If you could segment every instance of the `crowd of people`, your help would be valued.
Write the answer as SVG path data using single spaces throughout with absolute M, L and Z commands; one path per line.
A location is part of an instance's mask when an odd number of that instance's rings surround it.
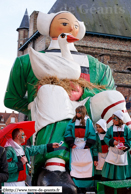
M 123 180 L 131 178 L 130 163 L 131 158 L 130 155 L 131 130 L 123 123 L 124 114 L 120 109 L 113 113 L 112 117 L 113 125 L 107 129 L 106 121 L 103 119 L 98 120 L 94 126 L 92 122 L 87 113 L 85 106 L 80 106 L 76 108 L 76 114 L 72 120 L 70 120 L 66 128 L 64 138 L 70 149 L 70 162 L 69 166 L 70 170 L 70 175 L 72 179 L 78 190 L 78 193 L 84 193 L 84 189 L 90 187 L 96 186 L 97 182 L 104 180 Z M 59 148 L 59 143 L 55 143 L 30 147 L 26 146 L 21 146 L 21 144 L 25 142 L 25 135 L 24 131 L 20 128 L 15 128 L 12 133 L 12 137 L 11 141 L 7 141 L 4 148 L 0 147 L 0 183 L 4 182 L 4 186 L 25 186 L 26 175 L 28 174 L 28 165 L 27 165 L 30 161 L 30 157 L 39 154 L 43 155 L 47 152 L 53 152 L 55 148 Z
M 65 140 L 68 144 L 71 149 L 70 166 L 70 173 L 76 186 L 78 187 L 79 193 L 84 193 L 84 188 L 87 187 L 96 186 L 97 181 L 118 180 L 124 180 L 131 177 L 130 170 L 130 151 L 129 153 L 131 138 L 131 133 L 129 128 L 123 122 L 124 114 L 121 110 L 117 110 L 112 116 L 113 125 L 107 129 L 106 121 L 103 118 L 96 122 L 95 128 L 94 130 L 92 122 L 86 112 L 86 108 L 83 106 L 81 106 L 76 109 L 76 114 L 74 118 L 70 121 L 66 129 L 65 136 Z

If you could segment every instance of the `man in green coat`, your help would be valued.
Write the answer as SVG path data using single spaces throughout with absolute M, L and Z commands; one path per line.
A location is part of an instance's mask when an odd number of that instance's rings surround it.
M 8 165 L 9 178 L 8 178 L 7 182 L 4 183 L 4 186 L 25 186 L 26 175 L 28 174 L 28 169 L 29 171 L 28 165 L 30 161 L 30 156 L 34 156 L 38 154 L 42 155 L 43 157 L 46 152 L 50 152 L 54 150 L 54 148 L 58 148 L 60 144 L 56 143 L 44 145 L 34 146 L 29 147 L 23 146 L 20 145 L 25 142 L 25 135 L 23 130 L 18 128 L 17 128 L 13 130 L 12 134 L 12 138 L 8 143 L 8 140 L 5 146 L 6 148 L 6 153 L 7 157 Z

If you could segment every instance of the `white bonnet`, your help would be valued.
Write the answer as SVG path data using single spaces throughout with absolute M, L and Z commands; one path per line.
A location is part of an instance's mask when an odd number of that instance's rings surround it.
M 47 14 L 45 13 L 39 12 L 37 19 L 37 28 L 38 30 L 42 35 L 49 36 L 50 25 L 55 16 L 61 13 L 65 13 L 65 12 L 73 14 L 71 12 L 65 11 L 59 11 L 61 12 Z M 79 31 L 77 37 L 80 40 L 84 37 L 86 30 L 84 23 L 85 22 L 82 22 L 78 21 L 79 25 Z
M 96 124 L 99 124 L 106 133 L 107 130 L 107 125 L 105 120 L 103 119 L 101 119 L 97 121 Z
M 116 115 L 119 119 L 121 119 L 123 122 L 124 114 L 121 110 L 120 110 L 118 110 L 112 114 Z

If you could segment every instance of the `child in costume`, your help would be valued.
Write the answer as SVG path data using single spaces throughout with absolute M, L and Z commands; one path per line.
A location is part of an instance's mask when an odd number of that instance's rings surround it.
M 94 175 L 95 173 L 95 177 L 94 177 L 96 181 L 95 182 L 95 187 L 98 181 L 101 181 L 101 177 L 103 177 L 101 175 L 103 166 L 105 162 L 105 159 L 107 155 L 108 151 L 108 145 L 106 145 L 105 141 L 104 143 L 104 138 L 106 134 L 107 130 L 107 125 L 105 120 L 104 119 L 100 119 L 100 120 L 96 122 L 96 143 L 93 148 L 93 154 L 94 166 L 96 167 L 95 170 Z
M 103 165 L 102 175 L 104 178 L 114 180 L 123 180 L 127 178 L 127 171 L 129 170 L 128 161 L 128 157 L 127 150 L 131 149 L 130 148 L 130 144 L 131 136 L 130 130 L 123 122 L 124 113 L 120 110 L 118 110 L 112 115 L 113 125 L 108 129 L 105 138 L 104 136 L 104 140 L 109 147 L 109 151 L 106 158 L 104 166 Z
M 95 144 L 96 140 L 96 136 L 94 128 L 92 122 L 87 114 L 86 108 L 84 106 L 80 106 L 76 108 L 76 114 L 74 118 L 68 123 L 65 133 L 65 140 L 71 149 L 70 156 L 70 174 L 72 177 L 75 184 L 78 188 L 84 188 L 93 186 L 92 176 L 94 175 L 93 163 L 92 156 L 92 152 L 90 148 Z

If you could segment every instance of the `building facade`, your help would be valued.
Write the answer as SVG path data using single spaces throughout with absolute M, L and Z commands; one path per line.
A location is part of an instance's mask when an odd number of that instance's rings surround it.
M 6 113 L 6 110 L 5 113 L 2 113 L 1 111 L 0 116 L 0 129 L 2 129 L 7 126 L 7 125 L 11 123 L 15 123 L 18 122 L 18 118 L 19 114 L 18 113 L 14 113 L 14 111 L 11 112 L 13 113 Z

